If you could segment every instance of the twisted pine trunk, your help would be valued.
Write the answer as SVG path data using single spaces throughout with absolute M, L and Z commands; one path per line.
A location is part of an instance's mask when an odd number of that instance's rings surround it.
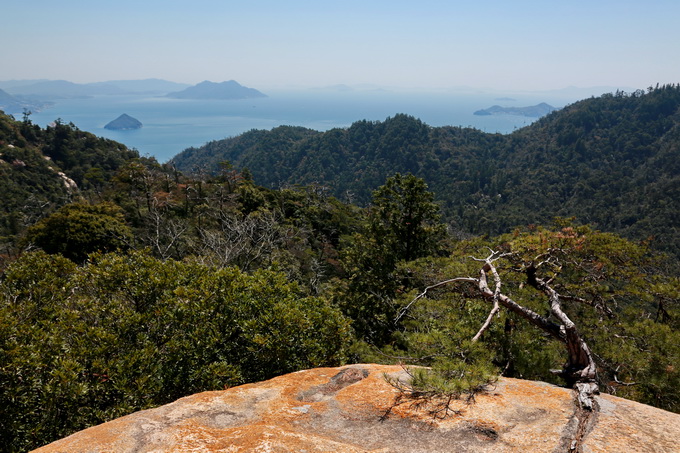
M 535 277 L 535 271 L 527 270 L 529 284 L 549 296 L 551 312 L 561 323 L 557 324 L 529 309 L 520 305 L 509 297 L 497 291 L 493 291 L 489 288 L 487 275 L 490 271 L 497 280 L 497 284 L 499 288 L 498 274 L 491 259 L 487 259 L 480 272 L 478 286 L 483 296 L 499 303 L 565 344 L 568 352 L 568 359 L 560 373 L 566 380 L 568 385 L 577 390 L 579 403 L 583 409 L 594 410 L 594 395 L 600 392 L 596 380 L 596 367 L 594 359 L 588 345 L 578 332 L 576 326 L 561 308 L 560 295 L 545 282 Z

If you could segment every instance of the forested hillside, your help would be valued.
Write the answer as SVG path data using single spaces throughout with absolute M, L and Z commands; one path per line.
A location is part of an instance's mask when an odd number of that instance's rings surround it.
M 0 204 L 0 246 L 6 255 L 14 241 L 26 228 L 64 204 L 80 199 L 84 193 L 80 189 L 90 189 L 97 193 L 125 162 L 139 158 L 139 154 L 119 143 L 78 130 L 73 124 L 66 124 L 58 120 L 45 129 L 31 123 L 29 115 L 25 115 L 23 121 L 16 121 L 0 112 L 0 189 L 3 198 Z
M 430 127 L 415 118 L 400 114 L 381 122 L 358 121 L 346 129 L 336 129 L 323 133 L 297 128 L 283 127 L 268 131 L 253 131 L 234 138 L 209 143 L 202 147 L 188 149 L 171 160 L 180 171 L 216 171 L 220 162 L 228 161 L 238 169 L 248 168 L 257 183 L 274 188 L 296 184 L 316 184 L 328 187 L 336 197 L 366 205 L 372 191 L 394 172 L 412 173 L 427 180 L 452 228 L 461 234 L 499 234 L 517 226 L 547 223 L 555 216 L 576 217 L 577 222 L 616 232 L 637 240 L 653 238 L 655 247 L 680 256 L 680 231 L 670 226 L 678 224 L 680 208 L 680 86 L 670 85 L 632 93 L 619 92 L 577 102 L 509 135 L 491 134 L 459 127 Z
M 41 130 L 26 117 L 20 122 L 1 114 L 0 166 L 5 191 L 0 206 L 4 221 L 0 283 L 0 426 L 0 451 L 26 451 L 83 428 L 141 409 L 156 406 L 194 392 L 245 383 L 304 368 L 346 363 L 354 336 L 348 317 L 324 295 L 332 279 L 343 275 L 339 252 L 345 237 L 357 231 L 364 215 L 361 209 L 335 200 L 318 187 L 277 191 L 255 186 L 248 176 L 224 166 L 219 175 L 209 178 L 188 178 L 115 142 L 101 139 L 60 122 Z
M 419 372 L 413 381 L 419 393 L 471 398 L 500 374 L 604 391 L 680 412 L 680 280 L 674 262 L 649 246 L 677 239 L 677 201 L 669 193 L 677 182 L 677 117 L 678 87 L 663 87 L 647 93 L 621 94 L 583 101 L 509 136 L 458 128 L 433 128 L 403 114 L 382 122 L 359 121 L 348 129 L 321 133 L 291 126 L 253 132 L 183 154 L 198 164 L 193 174 L 142 157 L 120 144 L 95 137 L 58 121 L 44 129 L 0 114 L 0 169 L 2 176 L 3 251 L 0 272 L 0 445 L 11 451 L 25 451 L 94 424 L 199 391 L 220 389 L 296 370 L 358 361 L 399 362 L 432 367 L 433 372 Z M 202 152 L 224 148 L 233 154 L 213 156 L 215 168 L 203 167 Z M 657 236 L 651 241 L 630 240 L 603 230 L 608 224 L 633 237 Z M 474 237 L 474 231 L 504 231 L 501 235 Z M 578 214 L 580 222 L 551 217 Z M 276 188 L 258 185 L 257 176 Z M 361 200 L 365 207 L 340 200 Z M 593 117 L 581 115 L 591 105 Z M 584 353 L 574 358 L 573 346 Z

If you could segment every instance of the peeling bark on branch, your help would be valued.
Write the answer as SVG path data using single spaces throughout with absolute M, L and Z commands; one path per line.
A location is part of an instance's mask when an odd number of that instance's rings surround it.
M 593 396 L 599 392 L 596 381 L 597 373 L 595 360 L 586 342 L 579 334 L 575 324 L 562 309 L 560 301 L 562 297 L 558 292 L 541 279 L 536 277 L 531 280 L 534 287 L 548 295 L 552 314 L 562 323 L 561 328 L 564 332 L 568 354 L 568 360 L 564 367 L 563 375 L 568 385 L 572 386 L 577 390 L 579 402 L 583 408 L 592 410 L 594 406 Z
M 513 301 L 509 298 L 501 294 L 497 296 L 489 289 L 486 276 L 489 271 L 497 276 L 497 272 L 491 260 L 487 260 L 480 273 L 479 289 L 486 298 L 497 298 L 505 306 L 531 322 L 538 327 L 562 341 L 567 345 L 568 359 L 561 374 L 566 380 L 568 385 L 574 388 L 578 393 L 579 404 L 585 409 L 594 410 L 594 395 L 598 393 L 598 386 L 596 382 L 596 364 L 588 346 L 578 332 L 574 323 L 562 310 L 560 300 L 561 296 L 547 283 L 537 277 L 535 267 L 529 266 L 527 274 L 529 284 L 546 294 L 549 298 L 551 313 L 560 321 L 560 325 L 551 322 L 547 319 Z
M 505 307 L 514 312 L 560 341 L 565 341 L 565 335 L 560 326 L 554 323 L 535 312 L 527 308 L 520 305 L 507 296 L 501 293 L 498 297 L 499 302 Z M 487 273 L 490 271 L 494 272 L 495 268 L 491 261 L 487 261 L 480 271 L 479 285 L 479 289 L 483 297 L 493 299 L 495 293 L 488 287 L 487 278 Z
M 491 267 L 495 282 L 496 285 L 493 294 L 493 307 L 488 316 L 485 322 L 480 329 L 477 334 L 473 337 L 472 341 L 474 342 L 478 341 L 482 334 L 487 330 L 490 325 L 493 318 L 498 312 L 500 310 L 499 299 L 501 292 L 501 280 L 499 275 L 494 266 Z M 480 278 L 479 282 L 480 286 L 482 281 Z M 482 278 L 486 279 L 485 273 Z

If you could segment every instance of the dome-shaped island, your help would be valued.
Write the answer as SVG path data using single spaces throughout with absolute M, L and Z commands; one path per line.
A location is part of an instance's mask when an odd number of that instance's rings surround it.
M 126 114 L 122 114 L 117 118 L 104 126 L 105 129 L 114 130 L 129 130 L 138 129 L 142 127 L 142 123 L 138 120 Z

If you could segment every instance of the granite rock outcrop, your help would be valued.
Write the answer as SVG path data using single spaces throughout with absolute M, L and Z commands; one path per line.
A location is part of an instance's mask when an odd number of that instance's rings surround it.
M 359 364 L 336 368 L 322 368 L 297 372 L 262 382 L 219 391 L 199 393 L 158 408 L 138 412 L 85 430 L 36 450 L 41 453 L 63 452 L 168 452 L 172 451 L 211 452 L 410 452 L 585 452 L 680 452 L 680 415 L 609 395 L 596 396 L 598 411 L 586 413 L 576 407 L 574 391 L 541 382 L 502 378 L 485 392 L 477 395 L 474 402 L 456 400 L 443 412 L 442 400 L 420 400 L 405 396 L 384 377 L 405 380 L 409 375 L 399 366 Z

